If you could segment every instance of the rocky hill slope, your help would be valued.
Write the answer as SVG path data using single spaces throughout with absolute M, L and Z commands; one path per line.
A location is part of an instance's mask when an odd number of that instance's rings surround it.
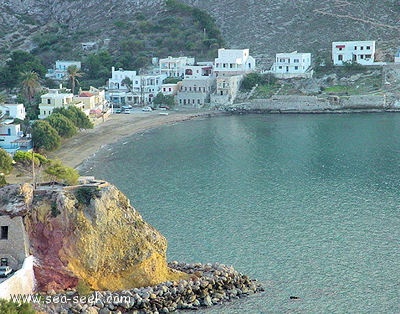
M 24 217 L 24 224 L 30 241 L 30 253 L 35 257 L 36 265 L 34 270 L 39 291 L 62 290 L 76 287 L 80 282 L 97 290 L 119 290 L 156 284 L 170 280 L 178 280 L 187 276 L 168 267 L 166 259 L 167 241 L 159 232 L 143 220 L 139 213 L 131 206 L 128 199 L 117 188 L 105 182 L 88 186 L 63 187 L 59 186 L 43 186 L 34 191 L 31 185 L 10 185 L 0 189 L 0 213 L 14 216 L 19 215 Z
M 325 58 L 329 56 L 331 41 L 342 40 L 376 40 L 382 55 L 391 56 L 400 44 L 398 40 L 400 33 L 399 23 L 400 11 L 399 0 L 286 0 L 282 1 L 228 0 L 213 1 L 209 0 L 181 0 L 181 2 L 206 10 L 215 18 L 229 47 L 236 48 L 249 47 L 253 55 L 264 64 L 270 63 L 275 53 L 295 50 L 313 52 L 318 58 Z M 164 13 L 166 1 L 158 0 L 145 1 L 141 0 L 100 1 L 96 0 L 8 0 L 0 2 L 0 52 L 3 56 L 11 50 L 18 48 L 31 49 L 36 46 L 32 39 L 35 35 L 46 33 L 53 27 L 57 26 L 70 36 L 72 45 L 79 46 L 81 42 L 96 41 L 102 44 L 106 38 L 112 42 L 119 39 L 121 32 L 116 25 L 115 21 L 129 21 L 137 12 L 149 13 L 153 16 Z M 171 49 L 171 54 L 178 53 Z

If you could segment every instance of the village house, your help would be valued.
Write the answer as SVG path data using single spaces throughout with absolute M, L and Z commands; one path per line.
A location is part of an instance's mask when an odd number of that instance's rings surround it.
M 0 134 L 0 148 L 5 149 L 8 153 L 12 154 L 19 150 L 27 150 L 31 149 L 32 145 L 31 138 L 25 138 L 20 123 L 16 123 L 14 119 L 24 120 L 26 115 L 25 108 L 23 104 L 4 104 L 0 106 L 1 115 Z
M 313 73 L 310 68 L 311 68 L 311 53 L 299 53 L 296 51 L 289 53 L 280 53 L 276 54 L 275 61 L 272 67 L 270 72 L 275 76 L 279 78 L 293 78 L 297 77 L 302 78 L 311 78 Z
M 210 100 L 212 105 L 216 106 L 219 105 L 232 104 L 236 98 L 240 85 L 241 81 L 243 77 L 242 75 L 234 75 L 232 76 L 220 76 L 216 78 L 216 90 L 211 96 Z
M 218 76 L 222 76 L 243 75 L 251 72 L 256 69 L 256 63 L 254 58 L 249 55 L 249 49 L 228 49 L 222 48 L 218 50 L 218 56 L 214 62 L 214 73 Z
M 12 268 L 17 269 L 21 267 L 25 259 L 25 258 L 29 256 L 29 241 L 25 229 L 23 222 L 23 217 L 19 216 L 13 217 L 6 215 L 0 214 L 0 260 L 2 264 L 6 264 Z
M 106 92 L 106 98 L 115 105 L 134 104 L 144 104 L 151 103 L 153 99 L 161 90 L 161 86 L 166 76 L 165 74 L 138 75 L 136 71 L 129 71 L 121 69 L 117 70 L 112 66 L 112 76 L 109 80 Z
M 51 115 L 55 107 L 56 108 L 63 107 L 67 107 L 74 104 L 74 95 L 70 92 L 64 89 L 49 89 L 47 93 L 41 96 L 41 102 L 39 105 L 40 114 L 39 112 L 39 119 L 44 119 Z
M 375 65 L 375 41 L 344 41 L 342 42 L 332 42 L 332 58 L 333 64 L 337 66 L 341 66 L 347 63 L 352 63 L 354 62 L 363 65 Z
M 95 113 L 101 113 L 107 109 L 107 102 L 105 98 L 105 91 L 97 89 L 91 86 L 88 91 L 80 91 L 79 94 L 74 96 L 75 103 L 81 103 L 82 105 L 81 109 L 88 115 Z
M 177 96 L 177 103 L 182 106 L 199 107 L 203 106 L 207 103 L 210 103 L 210 97 L 211 93 L 215 90 L 215 77 L 212 71 L 212 63 L 204 63 L 185 67 L 184 77 L 180 84 Z
M 210 96 L 211 92 L 215 89 L 215 78 L 203 77 L 199 76 L 199 77 L 190 78 L 186 78 L 182 80 L 182 84 L 179 89 L 177 96 L 178 105 L 194 107 L 199 108 L 205 104 L 210 102 Z
M 58 60 L 57 62 L 56 60 L 55 67 L 52 69 L 48 69 L 48 73 L 44 77 L 52 79 L 56 81 L 62 81 L 68 79 L 68 73 L 67 71 L 69 66 L 73 66 L 74 65 L 79 69 L 81 69 L 81 62 L 77 61 L 62 61 Z
M 190 66 L 195 64 L 195 60 L 194 58 L 186 57 L 180 57 L 174 58 L 170 56 L 168 58 L 164 58 L 159 60 L 159 73 L 166 76 L 167 77 L 181 77 L 183 78 L 186 66 Z

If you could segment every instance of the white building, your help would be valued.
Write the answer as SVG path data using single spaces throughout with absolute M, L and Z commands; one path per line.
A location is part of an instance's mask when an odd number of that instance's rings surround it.
M 5 104 L 0 106 L 1 116 L 4 120 L 1 121 L 0 126 L 0 148 L 4 149 L 8 152 L 12 154 L 18 150 L 27 150 L 32 147 L 31 138 L 24 138 L 20 123 L 16 123 L 14 119 L 24 120 L 26 115 L 25 108 L 23 104 Z
M 50 89 L 47 93 L 41 96 L 41 102 L 39 105 L 40 114 L 39 112 L 39 119 L 44 119 L 49 116 L 50 116 L 54 108 L 63 107 L 67 107 L 74 104 L 74 95 L 66 90 L 58 89 Z
M 137 75 L 137 71 L 128 71 L 121 69 L 116 70 L 112 66 L 112 76 L 108 82 L 108 88 L 106 94 L 106 98 L 114 104 L 123 104 L 130 103 L 134 104 L 151 103 L 153 99 L 161 90 L 161 86 L 166 76 L 165 74 L 141 75 Z M 128 85 L 126 81 L 129 81 Z
M 81 62 L 77 61 L 63 61 L 57 60 L 54 69 L 48 69 L 48 71 L 45 77 L 48 78 L 58 81 L 61 81 L 67 79 L 67 70 L 69 66 L 71 66 L 75 65 L 80 71 L 81 67 Z
M 249 49 L 228 49 L 222 48 L 218 50 L 218 56 L 214 62 L 214 72 L 217 76 L 221 76 L 242 75 L 254 71 L 256 67 L 255 59 L 249 55 Z
M 159 62 L 159 73 L 166 76 L 167 77 L 182 77 L 184 76 L 185 68 L 187 65 L 194 65 L 195 61 L 195 59 L 194 58 L 186 57 L 180 57 L 174 58 L 170 56 L 168 58 L 160 59 Z
M 344 65 L 345 61 L 350 63 L 355 62 L 362 65 L 374 65 L 375 47 L 375 41 L 345 41 L 341 42 L 332 42 L 332 58 L 333 64 L 339 66 Z
M 272 73 L 277 77 L 282 78 L 305 77 L 307 78 L 312 77 L 312 71 L 310 71 L 311 63 L 311 53 L 299 53 L 295 51 L 291 53 L 280 53 L 276 54 L 275 61 L 271 69 L 271 73 Z
M 6 117 L 12 118 L 16 118 L 22 120 L 24 120 L 26 116 L 26 113 L 25 108 L 23 104 L 2 104 L 4 105 L 0 105 L 0 108 L 1 114 L 5 116 Z

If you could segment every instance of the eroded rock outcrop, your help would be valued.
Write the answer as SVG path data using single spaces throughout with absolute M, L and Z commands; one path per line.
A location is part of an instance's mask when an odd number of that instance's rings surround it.
M 72 187 L 41 186 L 30 195 L 34 196 L 29 198 L 29 189 L 15 188 L 12 197 L 0 192 L 0 203 L 15 203 L 16 198 L 21 208 L 21 200 L 26 200 L 25 204 L 29 211 L 20 211 L 24 216 L 24 222 L 29 236 L 31 253 L 36 259 L 35 275 L 39 290 L 48 291 L 52 289 L 57 291 L 75 287 L 81 279 L 95 290 L 117 290 L 157 284 L 164 281 L 183 278 L 187 276 L 168 267 L 166 259 L 167 241 L 158 231 L 143 220 L 141 216 L 130 204 L 126 196 L 114 186 L 105 183 Z M 1 207 L 0 212 L 6 212 Z

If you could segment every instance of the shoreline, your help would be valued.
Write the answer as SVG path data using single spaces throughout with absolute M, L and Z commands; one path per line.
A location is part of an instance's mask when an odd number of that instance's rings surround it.
M 160 115 L 158 111 L 148 113 L 118 114 L 113 114 L 105 121 L 95 125 L 93 129 L 83 130 L 73 137 L 63 141 L 60 148 L 54 151 L 48 153 L 47 157 L 53 159 L 59 159 L 65 165 L 76 169 L 93 156 L 105 145 L 113 144 L 127 137 L 149 130 L 173 123 L 181 122 L 194 119 L 225 114 L 221 111 L 200 109 L 196 110 L 168 111 L 168 115 Z

